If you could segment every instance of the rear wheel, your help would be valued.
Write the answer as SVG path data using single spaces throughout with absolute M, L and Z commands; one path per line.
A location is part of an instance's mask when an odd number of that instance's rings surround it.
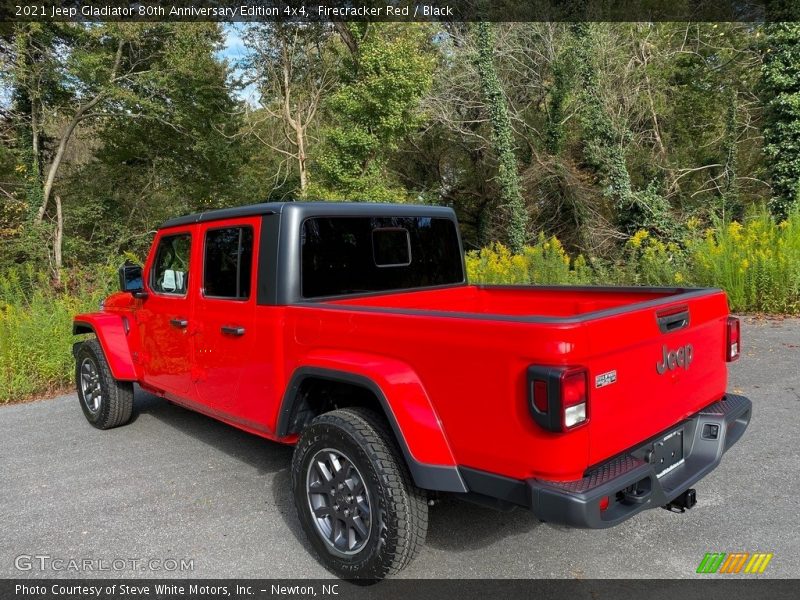
M 133 382 L 119 381 L 114 379 L 99 343 L 95 338 L 82 343 L 76 354 L 76 386 L 81 407 L 86 418 L 95 428 L 108 429 L 122 425 L 129 421 L 132 413 L 133 399 Z
M 394 439 L 385 422 L 377 413 L 361 408 L 345 408 L 320 415 L 304 430 L 296 447 L 292 463 L 293 492 L 299 518 L 307 536 L 326 567 L 340 577 L 358 579 L 379 579 L 399 571 L 409 564 L 424 544 L 427 527 L 427 503 L 423 492 L 415 487 Z

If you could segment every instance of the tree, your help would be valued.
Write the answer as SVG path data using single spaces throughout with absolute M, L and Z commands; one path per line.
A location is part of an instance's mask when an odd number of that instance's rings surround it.
M 46 229 L 45 218 L 49 216 L 55 223 L 55 234 L 39 235 L 39 245 L 47 247 L 56 279 L 60 270 L 65 223 L 72 209 L 59 204 L 70 199 L 74 174 L 81 171 L 84 189 L 75 194 L 83 205 L 87 205 L 86 187 L 100 191 L 104 183 L 111 183 L 101 203 L 124 191 L 112 181 L 121 181 L 126 170 L 162 150 L 158 184 L 165 180 L 164 164 L 171 164 L 183 181 L 182 194 L 192 196 L 190 186 L 229 176 L 233 165 L 225 162 L 232 157 L 224 152 L 236 127 L 234 116 L 236 110 L 227 86 L 227 67 L 213 56 L 222 39 L 219 25 L 212 23 L 172 24 L 60 24 L 50 28 L 33 23 L 17 25 L 14 31 L 15 69 L 9 76 L 18 127 L 17 147 L 24 166 L 29 173 L 31 218 L 25 229 L 33 235 Z M 72 149 L 80 131 L 92 136 L 93 143 Z M 149 172 L 139 167 L 134 178 L 140 181 Z M 142 193 L 147 187 L 131 183 L 131 192 Z M 92 177 L 105 170 L 100 180 Z M 80 212 L 84 206 L 73 207 Z
M 242 107 L 232 96 L 228 65 L 215 56 L 224 36 L 218 23 L 200 22 L 188 24 L 152 24 L 132 50 L 141 70 L 121 88 L 107 114 L 99 123 L 93 137 L 97 145 L 92 160 L 72 168 L 65 182 L 65 202 L 71 200 L 73 252 L 96 259 L 97 249 L 106 246 L 113 253 L 128 249 L 141 250 L 148 242 L 147 232 L 166 218 L 182 213 L 227 206 L 237 201 L 238 173 L 245 158 L 245 149 L 237 133 L 241 127 Z M 78 241 L 93 237 L 96 242 L 75 247 Z M 105 222 L 99 229 L 92 225 L 97 218 Z M 245 201 L 254 202 L 250 195 Z
M 766 153 L 770 160 L 769 169 L 772 181 L 773 194 L 769 204 L 771 211 L 780 218 L 784 218 L 800 204 L 800 67 L 800 24 L 792 21 L 766 24 L 765 31 L 767 36 L 764 63 L 762 71 L 765 112 L 764 132 Z
M 252 73 L 261 93 L 261 102 L 266 116 L 279 122 L 282 133 L 281 142 L 276 144 L 267 137 L 262 137 L 256 128 L 250 130 L 260 141 L 295 163 L 299 179 L 299 196 L 305 197 L 308 186 L 308 159 L 310 130 L 315 124 L 321 104 L 336 82 L 336 74 L 329 45 L 332 31 L 328 24 L 310 23 L 262 23 L 248 27 L 246 44 L 250 51 L 245 64 Z
M 325 198 L 376 201 L 404 201 L 409 195 L 388 171 L 389 158 L 403 140 L 418 128 L 422 121 L 419 109 L 421 99 L 431 85 L 437 56 L 430 46 L 430 27 L 420 24 L 378 23 L 346 24 L 348 34 L 346 48 L 341 59 L 340 84 L 325 105 L 327 125 L 322 132 L 326 139 L 315 160 L 319 182 L 312 187 L 311 195 Z
M 478 53 L 477 58 L 483 93 L 485 97 L 492 129 L 492 138 L 495 152 L 499 161 L 497 177 L 501 192 L 501 198 L 509 215 L 508 242 L 513 252 L 521 253 L 527 240 L 528 213 L 522 196 L 519 179 L 517 159 L 514 150 L 513 134 L 506 101 L 493 61 L 493 38 L 490 23 L 480 22 L 476 25 Z
M 623 145 L 629 133 L 617 126 L 607 111 L 603 101 L 596 62 L 597 45 L 595 41 L 595 33 L 593 23 L 575 23 L 572 28 L 575 38 L 574 53 L 580 81 L 581 120 L 584 138 L 584 157 L 587 165 L 601 176 L 606 195 L 611 198 L 622 226 L 629 230 L 635 229 L 638 224 L 631 217 L 636 208 Z

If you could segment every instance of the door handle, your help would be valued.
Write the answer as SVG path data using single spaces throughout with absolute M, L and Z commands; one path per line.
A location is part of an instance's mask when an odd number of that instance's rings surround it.
M 244 327 L 238 326 L 222 326 L 220 331 L 224 334 L 234 336 L 240 336 L 244 335 L 246 331 Z
M 179 318 L 175 318 L 170 320 L 170 324 L 175 327 L 181 329 L 185 329 L 188 325 L 188 321 L 187 319 Z

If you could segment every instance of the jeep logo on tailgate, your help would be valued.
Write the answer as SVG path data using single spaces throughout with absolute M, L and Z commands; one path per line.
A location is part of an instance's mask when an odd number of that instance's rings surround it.
M 693 345 L 688 344 L 670 352 L 666 345 L 662 346 L 663 355 L 661 361 L 656 364 L 656 369 L 659 374 L 664 374 L 668 368 L 671 371 L 679 367 L 687 369 L 692 361 L 693 357 Z

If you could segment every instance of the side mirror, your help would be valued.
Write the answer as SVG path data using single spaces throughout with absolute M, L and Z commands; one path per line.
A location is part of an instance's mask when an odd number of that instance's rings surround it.
M 119 286 L 121 291 L 126 292 L 130 292 L 135 298 L 144 299 L 147 297 L 147 293 L 144 291 L 142 267 L 134 264 L 126 263 L 120 267 L 118 272 L 119 278 Z

